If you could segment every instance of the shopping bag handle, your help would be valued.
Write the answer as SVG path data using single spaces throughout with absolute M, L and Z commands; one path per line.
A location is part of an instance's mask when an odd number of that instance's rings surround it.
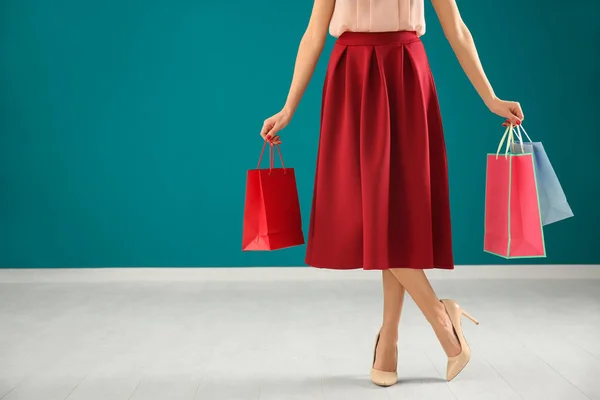
M 518 140 L 519 141 L 513 141 L 513 143 L 517 143 L 519 144 L 521 148 L 521 152 L 524 153 L 523 138 L 521 133 L 521 129 L 522 131 L 529 143 L 533 143 L 531 139 L 522 125 L 517 125 L 510 123 L 510 125 L 507 121 L 507 123 L 503 124 L 503 126 L 511 127 L 515 127 L 512 129 L 514 130 L 514 134 Z
M 500 152 L 505 140 L 506 140 L 506 146 L 505 157 L 508 158 L 508 154 L 510 147 L 511 144 L 514 143 L 514 125 L 510 124 L 512 125 L 507 126 L 499 144 L 496 155 L 496 160 L 498 157 Z
M 521 131 L 522 130 L 527 140 L 531 143 L 533 142 L 522 125 L 516 125 L 516 130 L 515 134 L 517 137 L 520 143 L 522 144 L 523 142 Z
M 284 171 L 284 175 L 287 172 L 279 145 L 271 145 L 269 150 L 270 156 L 270 161 L 269 174 L 271 174 L 272 170 L 274 167 L 274 151 L 273 147 L 276 147 L 281 163 L 282 167 Z M 257 167 L 257 169 L 259 169 L 262 161 L 266 146 L 267 146 L 267 140 L 265 140 L 262 149 L 259 159 Z

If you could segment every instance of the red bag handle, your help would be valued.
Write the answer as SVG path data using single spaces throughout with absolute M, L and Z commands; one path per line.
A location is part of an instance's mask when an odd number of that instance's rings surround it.
M 269 174 L 271 174 L 272 170 L 274 167 L 274 153 L 273 146 L 277 149 L 284 173 L 286 173 L 286 169 L 282 155 L 279 145 L 271 145 L 270 148 L 270 163 Z M 259 169 L 261 164 L 267 142 L 265 139 L 259 159 L 257 167 L 257 169 Z

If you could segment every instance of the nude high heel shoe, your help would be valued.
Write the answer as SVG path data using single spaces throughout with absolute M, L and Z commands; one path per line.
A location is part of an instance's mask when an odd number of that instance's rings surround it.
M 461 353 L 453 357 L 448 357 L 447 372 L 447 381 L 450 381 L 456 377 L 464 368 L 470 360 L 471 354 L 470 348 L 467 343 L 464 337 L 461 324 L 461 316 L 463 315 L 478 325 L 480 323 L 460 307 L 455 301 L 448 299 L 440 300 L 444 305 L 458 339 L 461 346 Z
M 373 358 L 373 362 L 370 374 L 371 381 L 375 384 L 379 386 L 386 387 L 396 384 L 398 380 L 398 376 L 396 371 L 393 372 L 377 370 L 374 367 L 376 356 L 376 352 L 379 341 L 380 335 L 379 333 L 376 338 Z M 396 360 L 397 358 L 398 351 L 396 346 Z

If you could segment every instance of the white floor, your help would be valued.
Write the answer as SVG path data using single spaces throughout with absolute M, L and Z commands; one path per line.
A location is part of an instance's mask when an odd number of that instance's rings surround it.
M 399 366 L 400 384 L 387 389 L 377 388 L 368 379 L 374 338 L 380 322 L 381 303 L 380 284 L 371 274 L 367 279 L 329 280 L 269 280 L 217 279 L 209 281 L 100 281 L 96 282 L 24 279 L 0 280 L 0 400 L 84 400 L 156 399 L 167 400 L 372 400 L 386 399 L 469 400 L 569 400 L 600 399 L 600 279 L 527 279 L 433 280 L 439 296 L 455 298 L 482 323 L 478 327 L 464 320 L 465 333 L 473 351 L 472 361 L 456 380 L 447 384 L 443 379 L 446 359 L 429 327 L 412 302 L 408 301 L 400 327 Z

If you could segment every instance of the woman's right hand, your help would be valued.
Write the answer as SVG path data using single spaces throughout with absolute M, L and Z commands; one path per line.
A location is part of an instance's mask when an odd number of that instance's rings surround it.
M 276 145 L 281 144 L 281 140 L 278 132 L 283 129 L 287 126 L 291 119 L 291 113 L 284 109 L 276 114 L 265 120 L 260 134 L 263 139 L 271 143 L 271 145 Z
M 524 115 L 521 107 L 519 103 L 514 101 L 506 101 L 496 98 L 486 104 L 490 110 L 492 112 L 499 116 L 503 117 L 513 125 L 520 125 L 524 118 Z

